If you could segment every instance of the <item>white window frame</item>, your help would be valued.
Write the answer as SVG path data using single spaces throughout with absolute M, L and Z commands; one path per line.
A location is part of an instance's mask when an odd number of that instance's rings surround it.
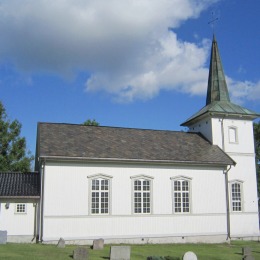
M 229 182 L 230 190 L 230 207 L 232 212 L 236 213 L 243 212 L 243 181 L 239 180 L 232 180 Z M 237 191 L 233 190 L 233 185 L 239 185 L 239 191 Z M 237 193 L 239 194 L 235 196 L 238 198 L 234 198 L 234 194 L 235 194 Z
M 147 215 L 152 214 L 153 208 L 153 181 L 153 177 L 145 175 L 138 175 L 130 177 L 132 180 L 132 214 L 137 215 Z M 141 211 L 137 210 L 136 203 L 137 203 L 136 198 L 137 192 L 139 195 L 140 201 L 138 202 L 142 205 L 139 206 L 140 210 Z M 142 182 L 141 183 L 140 190 L 135 190 L 136 185 L 134 184 L 138 181 Z M 147 190 L 146 183 L 144 182 L 149 182 L 149 190 Z M 150 195 L 147 197 L 148 193 Z
M 27 204 L 25 203 L 15 203 L 15 214 L 27 214 Z
M 238 130 L 236 126 L 229 126 L 228 129 L 229 143 L 233 144 L 237 144 L 238 142 Z
M 192 210 L 192 206 L 191 185 L 192 178 L 184 176 L 175 176 L 177 177 L 172 177 L 170 178 L 172 182 L 172 208 L 173 214 L 190 214 Z M 189 183 L 188 184 L 188 190 L 183 190 L 183 186 L 181 185 L 185 182 Z M 180 190 L 175 190 L 176 186 L 175 184 L 176 182 L 180 182 L 181 184 Z M 187 199 L 188 198 L 188 202 L 183 200 L 186 198 Z M 178 202 L 179 206 L 177 208 L 176 205 Z M 188 211 L 187 208 L 187 202 L 188 204 Z M 177 201 L 177 199 L 180 199 L 180 201 Z M 188 196 L 189 197 L 184 197 L 188 195 Z
M 88 176 L 89 180 L 89 215 L 101 215 L 99 216 L 106 215 L 110 215 L 111 213 L 111 200 L 112 180 L 111 182 L 112 176 L 101 174 L 96 174 L 94 175 Z M 97 191 L 96 189 L 92 190 L 93 186 L 93 181 L 97 180 L 99 184 L 98 187 Z M 99 207 L 93 207 L 94 201 L 93 193 L 96 193 L 97 197 L 96 204 Z M 106 185 L 100 186 L 102 181 L 104 185 L 104 181 L 107 182 L 108 189 L 104 189 Z M 106 202 L 109 205 L 105 206 Z M 96 212 L 93 211 L 96 209 Z

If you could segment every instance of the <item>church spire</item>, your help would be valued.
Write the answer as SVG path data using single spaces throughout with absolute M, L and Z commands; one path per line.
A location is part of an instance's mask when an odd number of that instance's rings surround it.
M 222 65 L 218 49 L 217 42 L 214 34 L 213 37 L 211 53 L 210 66 L 208 80 L 208 87 L 207 92 L 206 105 L 199 111 L 186 120 L 181 126 L 190 126 L 201 120 L 205 117 L 214 115 L 223 118 L 223 116 L 227 117 L 229 116 L 233 118 L 235 117 L 242 118 L 240 117 L 248 118 L 253 120 L 258 117 L 260 117 L 260 115 L 253 111 L 240 106 L 235 104 L 230 101 L 228 90 Z
M 208 105 L 215 101 L 230 101 L 229 95 L 225 78 L 224 72 L 221 61 L 215 36 L 214 34 L 213 37 L 211 52 L 210 66 L 208 80 L 207 96 L 206 101 L 206 105 Z

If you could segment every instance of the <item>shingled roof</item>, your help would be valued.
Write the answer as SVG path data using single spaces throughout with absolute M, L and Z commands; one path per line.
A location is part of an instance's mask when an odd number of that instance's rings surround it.
M 24 173 L 18 172 L 0 172 L 0 198 L 39 198 L 40 196 L 40 177 L 38 173 L 36 172 L 28 172 Z
M 47 123 L 38 123 L 37 156 L 41 158 L 70 159 L 106 160 L 125 161 L 140 161 L 151 162 L 197 164 L 234 165 L 235 163 L 232 159 L 217 146 L 211 144 L 198 133 L 177 132 L 173 131 L 154 130 L 150 130 L 126 128 L 108 127 L 90 126 L 69 124 Z

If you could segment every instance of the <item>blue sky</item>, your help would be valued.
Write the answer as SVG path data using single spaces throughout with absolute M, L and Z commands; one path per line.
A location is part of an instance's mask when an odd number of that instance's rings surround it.
M 179 125 L 205 105 L 209 58 L 213 28 L 207 23 L 214 17 L 218 18 L 214 28 L 232 101 L 260 113 L 260 50 L 259 22 L 260 0 L 152 0 L 88 0 L 64 1 L 0 0 L 0 99 L 3 103 L 11 120 L 18 119 L 22 124 L 22 136 L 26 137 L 28 149 L 34 154 L 36 137 L 37 122 L 58 122 L 79 124 L 88 119 L 94 119 L 104 126 L 113 126 L 152 129 L 185 130 Z

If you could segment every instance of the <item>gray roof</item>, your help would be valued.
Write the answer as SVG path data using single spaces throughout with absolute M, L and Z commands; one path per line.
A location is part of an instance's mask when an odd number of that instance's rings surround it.
M 20 172 L 0 172 L 0 198 L 39 198 L 40 196 L 40 177 L 38 173 L 36 172 L 28 172 L 24 173 Z
M 185 122 L 180 125 L 183 126 L 188 126 L 193 123 L 200 120 L 201 116 L 208 115 L 217 115 L 223 117 L 223 116 L 228 117 L 245 117 L 253 120 L 254 119 L 260 116 L 260 114 L 256 113 L 253 111 L 235 104 L 231 102 L 221 101 L 215 101 L 207 105 L 200 110 L 185 121 Z
M 37 152 L 36 157 L 46 158 L 102 160 L 131 161 L 138 161 L 170 163 L 229 165 L 236 164 L 233 160 L 217 146 L 211 144 L 198 133 L 177 132 L 171 131 L 137 129 L 110 127 L 90 126 L 70 124 L 46 123 L 38 123 Z

